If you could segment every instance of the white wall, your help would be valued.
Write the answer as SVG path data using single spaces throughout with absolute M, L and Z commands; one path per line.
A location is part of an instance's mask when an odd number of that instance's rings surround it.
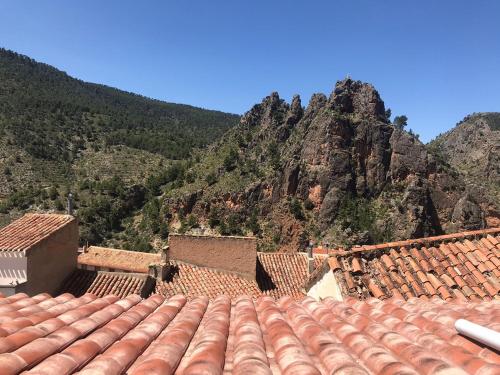
M 314 284 L 306 294 L 318 300 L 323 299 L 327 297 L 332 297 L 336 300 L 341 301 L 343 300 L 341 290 L 338 284 L 334 274 L 332 271 L 328 271 L 315 285 Z
M 22 252 L 6 251 L 4 252 L 0 252 L 0 286 L 7 286 L 13 285 L 20 284 L 26 282 L 27 278 L 27 259 Z

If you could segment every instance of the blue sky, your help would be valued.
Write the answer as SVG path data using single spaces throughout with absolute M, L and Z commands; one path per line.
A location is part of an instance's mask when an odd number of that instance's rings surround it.
M 0 2 L 0 46 L 11 49 L 52 65 L 80 79 L 105 84 L 159 99 L 242 114 L 271 91 L 278 91 L 287 101 L 297 92 L 305 105 L 314 92 L 330 93 L 336 81 L 347 76 L 374 84 L 393 114 L 407 114 L 411 128 L 425 141 L 450 128 L 469 112 L 500 111 L 500 1 L 464 0 L 376 1 L 372 0 L 314 1 L 229 0 L 225 1 L 106 1 L 20 0 Z

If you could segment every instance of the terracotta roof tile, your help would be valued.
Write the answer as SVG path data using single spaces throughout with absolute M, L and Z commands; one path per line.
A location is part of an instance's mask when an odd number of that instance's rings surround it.
M 419 249 L 415 247 L 401 247 L 397 249 L 378 246 L 376 251 L 358 251 L 346 252 L 336 256 L 336 263 L 340 265 L 342 272 L 337 274 L 340 284 L 344 283 L 348 287 L 342 292 L 357 298 L 366 298 L 380 293 L 374 293 L 368 286 L 373 285 L 382 286 L 382 299 L 397 294 L 409 299 L 414 296 L 424 296 L 429 298 L 436 296 L 446 299 L 451 298 L 481 299 L 500 298 L 500 244 L 497 248 L 498 240 L 487 233 L 498 233 L 500 229 L 474 232 L 472 237 L 468 234 L 449 235 L 448 240 L 453 238 L 454 242 L 440 243 L 436 240 L 422 239 L 422 243 L 434 245 L 429 247 L 423 246 Z M 369 277 L 373 282 L 360 283 L 355 281 L 355 277 Z M 364 265 L 361 271 L 354 274 L 355 263 Z M 399 293 L 394 293 L 394 289 L 398 289 Z M 456 238 L 463 238 L 459 242 Z
M 21 218 L 13 222 L 0 230 L 0 251 L 26 251 L 53 233 L 76 219 L 72 216 L 68 215 L 50 214 L 26 214 Z
M 500 373 L 500 357 L 495 351 L 459 335 L 454 328 L 454 322 L 461 317 L 492 329 L 500 324 L 500 309 L 495 302 L 443 302 L 434 298 L 428 301 L 413 299 L 406 301 L 399 299 L 358 301 L 347 297 L 344 302 L 327 299 L 321 302 L 306 298 L 300 302 L 290 297 L 283 297 L 278 301 L 268 296 L 257 298 L 220 296 L 210 302 L 206 296 L 190 300 L 183 296 L 163 297 L 156 295 L 144 300 L 135 295 L 120 300 L 115 297 L 83 300 L 67 296 L 50 300 L 57 300 L 52 309 L 78 301 L 73 307 L 43 322 L 30 325 L 0 339 L 0 374 L 25 372 L 37 374 L 69 373 L 92 374 L 208 373 L 259 374 L 286 373 L 309 374 L 336 373 L 362 374 L 377 373 L 390 374 L 413 373 L 420 374 L 437 373 L 469 374 Z M 22 301 L 28 297 L 22 294 L 16 301 Z M 16 299 L 9 299 L 4 305 L 15 303 Z
M 155 263 L 161 261 L 161 255 L 159 254 L 122 250 L 92 246 L 78 256 L 78 264 L 83 265 L 101 267 L 117 270 L 122 270 L 131 272 L 144 273 L 148 273 L 149 264 Z
M 213 299 L 220 295 L 226 295 L 234 298 L 240 295 L 245 294 L 256 298 L 263 295 L 267 295 L 277 298 L 287 295 L 297 299 L 305 298 L 304 285 L 309 276 L 308 259 L 306 254 L 298 253 L 294 254 L 282 253 L 258 253 L 257 271 L 256 280 L 251 280 L 229 273 L 197 266 L 180 262 L 170 261 L 173 268 L 169 279 L 164 282 L 156 282 L 156 292 L 168 297 L 178 294 L 184 294 L 190 299 L 203 295 Z M 315 268 L 321 266 L 326 257 L 322 256 L 314 256 Z
M 140 294 L 145 295 L 148 291 L 144 290 L 146 282 L 147 275 L 141 274 L 125 273 L 111 272 L 93 271 L 77 269 L 64 281 L 60 292 L 66 292 L 78 296 L 88 293 L 101 297 L 105 295 L 113 294 L 121 298 L 134 294 Z

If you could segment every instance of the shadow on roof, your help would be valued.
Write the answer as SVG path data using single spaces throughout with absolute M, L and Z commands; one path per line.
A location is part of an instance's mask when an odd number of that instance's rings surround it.
M 257 257 L 256 270 L 256 279 L 258 286 L 261 291 L 269 291 L 277 289 L 277 286 L 276 286 L 268 272 L 266 271 L 261 262 Z

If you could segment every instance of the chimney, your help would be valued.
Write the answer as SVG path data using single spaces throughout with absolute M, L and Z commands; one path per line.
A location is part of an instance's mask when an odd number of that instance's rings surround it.
M 310 275 L 314 270 L 314 265 L 313 248 L 313 244 L 311 241 L 307 249 L 308 259 L 308 269 Z
M 163 263 L 167 263 L 169 260 L 169 246 L 167 245 L 163 247 L 161 253 L 161 262 Z
M 148 275 L 153 278 L 160 281 L 163 281 L 167 279 L 168 272 L 170 268 L 166 263 L 160 262 L 162 263 L 155 263 L 149 264 L 148 269 Z
M 67 211 L 68 215 L 72 215 L 73 217 L 73 194 L 71 193 L 68 194 L 67 203 Z

